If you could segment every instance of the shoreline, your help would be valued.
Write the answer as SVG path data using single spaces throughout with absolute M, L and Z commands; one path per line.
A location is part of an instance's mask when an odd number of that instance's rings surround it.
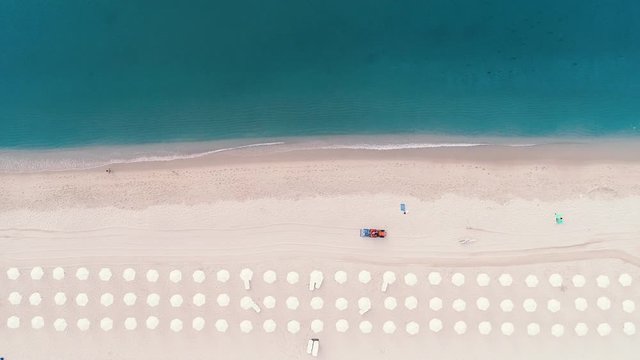
M 209 159 L 216 163 L 218 157 L 263 154 L 269 156 L 276 155 L 291 159 L 296 157 L 290 153 L 301 153 L 316 158 L 315 153 L 327 152 L 329 158 L 336 153 L 355 154 L 354 158 L 363 158 L 357 153 L 374 153 L 385 158 L 384 152 L 392 152 L 414 158 L 425 157 L 434 159 L 459 158 L 484 161 L 493 160 L 509 160 L 505 152 L 524 159 L 583 161 L 640 161 L 640 156 L 634 155 L 640 153 L 640 142 L 631 137 L 570 138 L 480 137 L 462 137 L 419 135 L 407 135 L 371 136 L 355 135 L 351 136 L 273 138 L 242 139 L 202 142 L 180 142 L 137 145 L 99 145 L 75 148 L 17 150 L 13 149 L 0 149 L 0 173 L 29 173 L 101 169 L 110 166 L 125 166 L 132 164 L 159 163 Z

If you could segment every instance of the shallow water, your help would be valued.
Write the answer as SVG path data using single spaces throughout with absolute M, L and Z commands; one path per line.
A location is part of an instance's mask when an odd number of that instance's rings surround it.
M 197 0 L 182 4 L 170 1 L 69 1 L 63 3 L 42 1 L 0 2 L 0 125 L 0 148 L 50 148 L 102 144 L 130 144 L 243 138 L 343 134 L 385 134 L 420 133 L 448 135 L 549 136 L 640 135 L 640 29 L 635 20 L 640 17 L 640 2 L 558 1 L 515 2 L 505 0 L 469 1 L 326 1 L 246 0 L 223 2 Z

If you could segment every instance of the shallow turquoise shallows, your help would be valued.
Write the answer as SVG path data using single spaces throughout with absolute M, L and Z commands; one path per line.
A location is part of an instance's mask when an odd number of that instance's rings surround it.
M 549 0 L 527 1 L 501 0 L 354 0 L 193 0 L 187 1 L 139 0 L 0 1 L 0 148 L 25 148 L 239 138 L 333 134 L 400 133 L 525 136 L 573 136 L 640 135 L 640 2 L 636 0 Z

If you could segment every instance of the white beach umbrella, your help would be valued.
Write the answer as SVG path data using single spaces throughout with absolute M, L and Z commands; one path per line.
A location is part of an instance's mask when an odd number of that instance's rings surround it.
M 276 305 L 276 301 L 275 297 L 271 296 L 266 296 L 263 300 L 263 305 L 268 309 L 273 309 Z
M 112 275 L 112 273 L 110 269 L 108 268 L 101 268 L 98 274 L 100 280 L 103 281 L 108 281 L 111 279 Z
M 252 308 L 252 307 L 255 303 L 249 296 L 245 296 L 240 299 L 240 307 L 244 310 L 248 310 Z
M 530 274 L 525 278 L 525 282 L 526 286 L 530 288 L 536 288 L 539 282 L 538 278 L 534 275 Z
M 230 301 L 230 297 L 228 294 L 224 293 L 218 295 L 216 300 L 218 305 L 221 307 L 225 307 L 229 305 Z
M 114 298 L 112 294 L 110 293 L 105 293 L 101 295 L 101 299 L 100 301 L 103 306 L 107 307 L 112 305 L 114 301 Z
M 535 336 L 539 334 L 540 332 L 540 328 L 539 324 L 535 323 L 531 323 L 527 325 L 527 331 L 528 335 L 533 336 Z
M 183 303 L 183 298 L 182 296 L 178 294 L 175 294 L 170 297 L 170 303 L 172 307 L 181 307 Z
M 418 280 L 417 276 L 413 273 L 406 273 L 404 277 L 405 284 L 409 286 L 414 286 L 417 284 Z
M 296 297 L 291 296 L 287 298 L 286 303 L 287 308 L 291 310 L 296 310 L 299 306 L 299 301 Z
M 463 321 L 457 321 L 454 325 L 454 331 L 459 335 L 465 334 L 467 330 L 467 324 Z
M 371 310 L 372 304 L 370 298 L 366 297 L 362 297 L 358 299 L 359 315 L 363 315 L 370 310 Z
M 323 331 L 323 326 L 324 328 L 323 321 L 318 319 L 314 319 L 311 323 L 311 330 L 315 333 L 319 333 Z
M 588 331 L 588 326 L 584 323 L 580 322 L 582 323 L 577 323 L 574 329 L 577 336 L 583 336 L 587 335 Z
M 292 285 L 293 285 L 299 282 L 299 275 L 297 272 L 293 271 L 292 271 L 287 274 L 287 282 Z
M 564 326 L 560 324 L 553 324 L 551 328 L 551 332 L 554 337 L 560 337 L 564 335 Z
M 295 320 L 292 320 L 287 323 L 287 329 L 289 333 L 293 334 L 297 334 L 300 330 L 300 324 L 299 322 Z
M 158 281 L 159 277 L 159 273 L 158 271 L 154 269 L 151 269 L 146 272 L 146 278 L 148 282 L 154 283 Z
M 562 275 L 555 273 L 551 275 L 550 275 L 548 280 L 550 285 L 553 287 L 561 287 L 563 283 Z
M 243 268 L 240 273 L 240 278 L 244 285 L 244 289 L 248 291 L 251 287 L 251 282 L 254 274 L 252 270 L 248 268 Z
M 528 298 L 523 301 L 523 309 L 527 312 L 532 313 L 530 312 L 535 312 L 537 308 L 537 304 L 535 300 L 531 298 Z
M 431 285 L 439 285 L 442 281 L 442 277 L 440 273 L 438 272 L 430 272 L 428 275 L 428 280 Z
M 8 300 L 11 305 L 19 305 L 22 301 L 22 296 L 20 293 L 16 292 L 11 292 L 9 295 Z
M 109 331 L 113 329 L 113 320 L 110 318 L 106 317 L 106 318 L 101 319 L 100 324 L 101 329 L 104 331 Z
M 203 306 L 206 302 L 206 297 L 204 294 L 200 293 L 196 293 L 193 297 L 192 301 L 195 306 L 199 307 Z
M 319 310 L 323 308 L 324 302 L 322 298 L 320 297 L 313 297 L 310 302 L 310 305 L 313 310 Z
M 195 331 L 199 331 L 203 330 L 205 326 L 205 322 L 204 318 L 200 317 L 197 317 L 192 320 L 192 327 Z
M 416 309 L 418 305 L 418 301 L 416 297 L 414 296 L 410 296 L 405 298 L 404 304 L 407 309 L 412 310 Z
M 145 324 L 148 330 L 154 330 L 158 327 L 159 323 L 159 319 L 157 317 L 153 316 L 150 316 L 146 319 Z
M 611 307 L 611 303 L 610 298 L 602 296 L 604 297 L 599 297 L 597 300 L 597 306 L 602 310 L 609 310 Z
M 441 320 L 436 318 L 434 318 L 429 321 L 429 328 L 432 332 L 436 333 L 440 332 L 443 328 L 443 325 Z
M 263 326 L 264 331 L 268 333 L 273 333 L 276 329 L 277 325 L 276 323 L 273 319 L 269 319 L 264 321 Z
M 39 316 L 36 316 L 32 318 L 31 323 L 31 327 L 34 329 L 38 330 L 43 328 L 44 326 L 44 321 L 43 317 Z
M 339 284 L 343 284 L 347 282 L 348 277 L 346 272 L 341 270 L 334 273 L 334 280 Z
M 490 334 L 492 330 L 492 326 L 490 322 L 488 321 L 481 321 L 478 326 L 478 330 L 481 335 L 486 335 Z
M 227 321 L 223 319 L 218 319 L 215 323 L 215 327 L 218 332 L 225 333 L 228 329 L 229 326 Z
M 410 335 L 415 335 L 419 333 L 420 329 L 419 323 L 412 321 L 408 323 L 407 323 L 405 328 L 406 332 Z
M 389 285 L 393 284 L 396 280 L 396 276 L 394 272 L 392 271 L 385 271 L 383 274 L 383 281 L 381 287 L 381 291 L 386 292 Z
M 54 280 L 58 280 L 59 281 L 64 279 L 65 275 L 65 270 L 61 267 L 56 267 L 52 272 L 52 276 Z
M 636 327 L 634 323 L 630 322 L 625 322 L 623 325 L 623 331 L 626 335 L 631 336 L 636 334 Z
M 509 322 L 506 322 L 501 324 L 501 331 L 503 335 L 508 336 L 512 335 L 514 331 L 514 327 L 513 323 Z
M 309 290 L 313 291 L 314 290 L 319 289 L 322 284 L 324 277 L 323 273 L 321 271 L 317 270 L 313 270 L 310 274 L 309 279 L 310 279 L 309 284 Z
M 34 293 L 32 293 L 29 298 L 29 303 L 34 306 L 36 306 L 40 305 L 42 301 L 42 297 L 40 293 L 36 292 Z
M 575 288 L 580 288 L 584 287 L 586 283 L 586 279 L 583 275 L 579 274 L 577 274 L 572 277 L 572 282 Z
M 170 323 L 170 329 L 174 332 L 180 332 L 183 328 L 183 324 L 182 320 L 178 319 L 172 319 Z
M 75 301 L 77 305 L 83 307 L 87 305 L 89 300 L 89 299 L 86 293 L 81 293 L 77 295 Z
M 16 329 L 20 327 L 20 318 L 16 316 L 10 316 L 7 320 L 7 328 L 12 329 Z
M 335 306 L 338 310 L 342 311 L 346 310 L 348 306 L 348 302 L 347 299 L 341 297 L 341 298 L 336 299 Z
M 134 306 L 137 300 L 137 296 L 133 293 L 129 292 L 130 293 L 126 293 L 123 297 L 123 301 L 126 306 Z
M 396 326 L 394 322 L 392 321 L 385 321 L 383 325 L 383 329 L 384 333 L 388 334 L 392 334 L 395 333 L 396 329 Z
M 124 324 L 125 329 L 131 331 L 131 330 L 135 330 L 137 327 L 137 321 L 136 319 L 132 317 L 129 317 L 125 319 Z
M 622 303 L 622 307 L 624 312 L 629 313 L 633 313 L 635 310 L 636 309 L 634 301 L 630 300 L 624 300 Z
M 359 328 L 362 334 L 368 334 L 372 332 L 373 326 L 371 322 L 367 321 L 363 321 L 359 323 Z
M 579 297 L 580 298 L 576 298 L 574 302 L 576 310 L 581 311 L 586 311 L 586 310 L 588 307 L 587 301 L 585 298 Z
M 619 276 L 618 281 L 619 282 L 621 286 L 626 287 L 630 286 L 632 283 L 632 277 L 628 273 L 624 273 Z
M 206 279 L 206 275 L 204 271 L 200 270 L 193 271 L 192 278 L 194 282 L 199 284 L 203 283 Z
M 66 330 L 68 326 L 66 319 L 59 318 L 54 321 L 54 329 L 59 332 L 62 332 Z
M 37 267 L 32 268 L 30 275 L 32 280 L 38 280 L 42 279 L 43 275 L 44 275 L 44 271 L 42 267 L 37 266 Z
M 218 282 L 225 283 L 230 279 L 230 273 L 229 271 L 225 269 L 220 269 L 216 274 L 216 278 Z
M 466 303 L 464 300 L 457 298 L 459 299 L 455 299 L 452 304 L 452 307 L 455 311 L 460 312 L 465 311 L 466 307 Z
M 54 296 L 54 301 L 56 305 L 61 306 L 65 304 L 67 300 L 65 293 L 61 292 L 57 292 Z
M 361 272 L 360 270 L 358 277 L 359 281 L 363 284 L 368 284 L 371 280 L 371 274 L 369 271 L 363 270 Z
M 135 280 L 136 275 L 136 271 L 132 268 L 128 268 L 123 271 L 123 279 L 127 282 L 129 282 Z
M 513 280 L 512 275 L 504 273 L 506 274 L 501 274 L 498 280 L 501 285 L 501 286 L 506 287 L 511 286 L 513 282 Z
M 598 334 L 601 336 L 607 336 L 611 333 L 612 329 L 610 325 L 607 323 L 602 323 L 598 325 L 597 330 Z
M 276 282 L 277 278 L 277 276 L 276 272 L 272 270 L 267 270 L 263 275 L 263 281 L 268 284 L 272 284 Z
M 397 301 L 395 297 L 393 297 L 389 296 L 391 297 L 386 297 L 384 301 L 384 307 L 388 310 L 394 310 L 397 306 Z
M 89 320 L 85 318 L 82 318 L 78 320 L 76 324 L 79 330 L 84 332 L 85 331 L 89 330 L 90 326 L 90 322 Z
M 179 283 L 182 279 L 182 273 L 181 271 L 176 269 L 177 270 L 172 270 L 169 274 L 169 278 L 171 282 L 175 283 Z
M 438 297 L 433 297 L 435 298 L 431 298 L 429 302 L 429 308 L 434 311 L 438 311 L 442 309 L 443 305 L 443 303 L 442 299 Z
M 510 312 L 513 310 L 514 306 L 513 301 L 509 299 L 505 299 L 501 301 L 500 306 L 503 312 Z
M 608 288 L 610 284 L 610 280 L 608 276 L 604 275 L 599 275 L 596 279 L 597 286 L 601 288 Z
M 245 320 L 240 323 L 240 328 L 241 332 L 245 333 L 249 333 L 253 330 L 253 326 L 250 320 Z
M 476 281 L 479 287 L 485 287 L 489 285 L 491 280 L 490 276 L 488 274 L 484 273 L 477 274 Z
M 348 321 L 344 319 L 341 319 L 336 322 L 336 329 L 337 331 L 342 333 L 346 332 L 349 328 L 349 326 Z
M 455 286 L 459 287 L 465 284 L 465 276 L 461 273 L 456 273 L 452 275 L 451 280 L 452 284 Z
M 559 311 L 561 307 L 561 306 L 560 302 L 556 299 L 549 299 L 547 303 L 547 307 L 550 312 L 555 313 Z
M 152 293 L 147 296 L 147 300 L 146 301 L 147 305 L 151 307 L 155 307 L 159 305 L 160 301 L 160 297 L 159 295 L 155 293 Z
M 490 304 L 489 300 L 485 297 L 481 297 L 477 299 L 476 304 L 477 308 L 482 311 L 487 311 L 490 305 Z
M 77 269 L 76 273 L 76 277 L 78 280 L 85 281 L 88 279 L 89 275 L 89 270 L 85 267 L 81 267 Z
M 20 275 L 20 271 L 17 268 L 13 267 L 11 268 L 9 268 L 6 272 L 7 278 L 10 280 L 16 280 L 18 279 Z

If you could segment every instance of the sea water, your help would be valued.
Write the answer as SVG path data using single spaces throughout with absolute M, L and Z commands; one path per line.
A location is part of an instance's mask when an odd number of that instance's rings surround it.
M 147 0 L 0 1 L 0 149 L 33 149 L 278 137 L 350 134 L 437 134 L 443 136 L 639 136 L 640 127 L 640 1 L 547 0 L 529 1 L 499 0 L 352 0 L 193 0 L 189 1 Z

